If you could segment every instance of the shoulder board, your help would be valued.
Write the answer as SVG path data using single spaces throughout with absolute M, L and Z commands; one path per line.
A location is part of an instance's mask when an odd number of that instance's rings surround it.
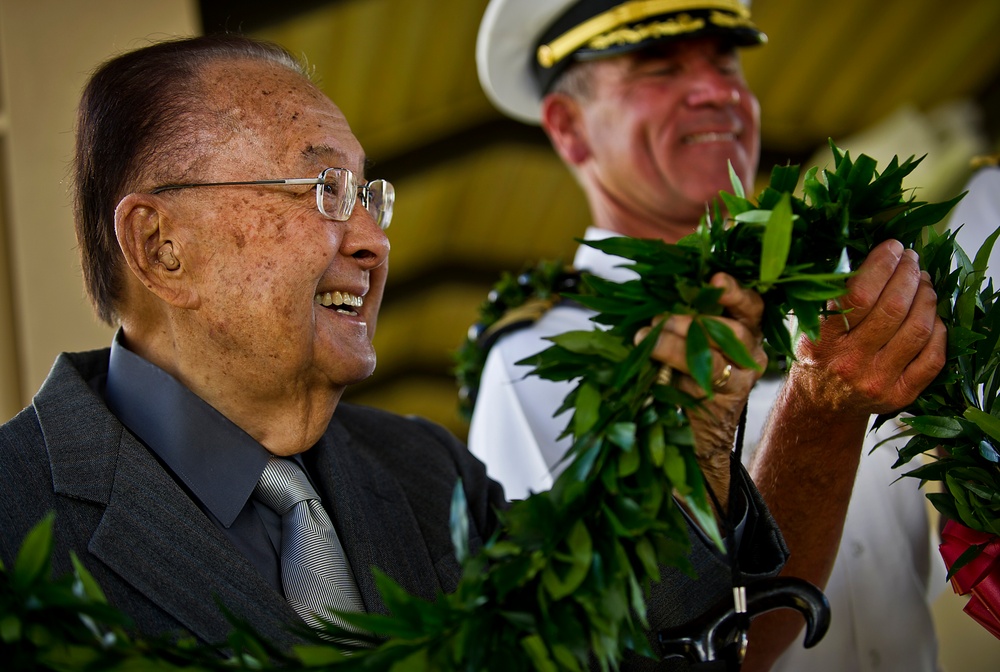
M 459 408 L 461 415 L 467 419 L 471 417 L 478 391 L 483 368 L 489 351 L 501 336 L 533 324 L 555 306 L 570 301 L 564 295 L 573 295 L 579 292 L 582 273 L 559 262 L 543 261 L 517 275 L 504 273 L 488 294 L 487 300 L 481 305 L 479 320 L 471 326 L 464 342 L 457 351 L 455 372 L 459 388 Z

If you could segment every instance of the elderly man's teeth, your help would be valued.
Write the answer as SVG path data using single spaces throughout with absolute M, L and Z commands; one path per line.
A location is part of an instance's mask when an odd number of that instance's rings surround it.
M 313 301 L 325 307 L 335 306 L 339 308 L 352 307 L 361 307 L 363 304 L 363 298 L 345 292 L 336 291 L 316 294 Z M 348 313 L 354 311 L 344 311 Z

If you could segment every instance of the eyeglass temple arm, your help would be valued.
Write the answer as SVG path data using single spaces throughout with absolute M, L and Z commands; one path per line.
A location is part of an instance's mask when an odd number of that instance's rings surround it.
M 319 178 L 286 178 L 282 179 L 278 179 L 247 181 L 214 182 L 210 183 L 197 183 L 170 185 L 159 186 L 151 190 L 149 194 L 156 194 L 170 190 L 175 190 L 198 187 L 219 186 L 242 186 L 265 185 L 318 185 L 323 181 Z

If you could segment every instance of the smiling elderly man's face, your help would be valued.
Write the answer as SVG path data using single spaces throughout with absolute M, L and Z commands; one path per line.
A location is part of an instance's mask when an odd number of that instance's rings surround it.
M 370 376 L 377 361 L 371 341 L 384 286 L 389 245 L 386 236 L 359 202 L 347 222 L 329 221 L 317 211 L 314 186 L 244 186 L 178 190 L 161 195 L 170 200 L 178 239 L 185 256 L 185 272 L 198 297 L 197 308 L 190 311 L 190 342 L 202 347 L 209 376 L 235 377 L 248 393 L 258 396 L 307 394 L 319 388 L 336 390 Z M 209 96 L 208 126 L 184 180 L 212 182 L 315 176 L 328 167 L 349 168 L 363 184 L 365 156 L 341 111 L 309 82 L 288 69 L 271 63 L 220 63 L 202 72 Z M 328 294 L 325 303 L 338 296 L 342 305 L 322 305 L 321 298 Z

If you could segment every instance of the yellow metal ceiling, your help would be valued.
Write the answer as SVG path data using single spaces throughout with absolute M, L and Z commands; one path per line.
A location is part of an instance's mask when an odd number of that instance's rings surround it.
M 449 374 L 450 354 L 461 340 L 487 290 L 501 269 L 518 270 L 525 260 L 568 256 L 589 218 L 578 188 L 555 158 L 540 131 L 501 118 L 478 88 L 473 55 L 476 31 L 487 0 L 341 0 L 268 10 L 267 20 L 249 32 L 285 45 L 313 65 L 321 86 L 343 110 L 375 165 L 372 174 L 392 180 L 397 187 L 397 210 L 390 233 L 392 244 L 390 282 L 376 338 L 380 364 L 373 378 L 350 393 L 349 399 L 436 419 L 463 436 L 465 428 L 455 415 L 455 387 Z M 993 89 L 1000 76 L 1000 3 L 995 0 L 881 0 L 843 0 L 821 3 L 786 0 L 754 0 L 754 20 L 770 37 L 769 45 L 744 52 L 745 72 L 763 108 L 762 138 L 767 162 L 804 161 L 830 137 L 839 138 L 873 125 L 905 103 L 925 110 L 952 98 L 973 97 L 989 104 L 985 126 L 992 132 L 1000 96 Z M 246 3 L 233 3 L 226 11 L 227 26 L 239 26 Z

